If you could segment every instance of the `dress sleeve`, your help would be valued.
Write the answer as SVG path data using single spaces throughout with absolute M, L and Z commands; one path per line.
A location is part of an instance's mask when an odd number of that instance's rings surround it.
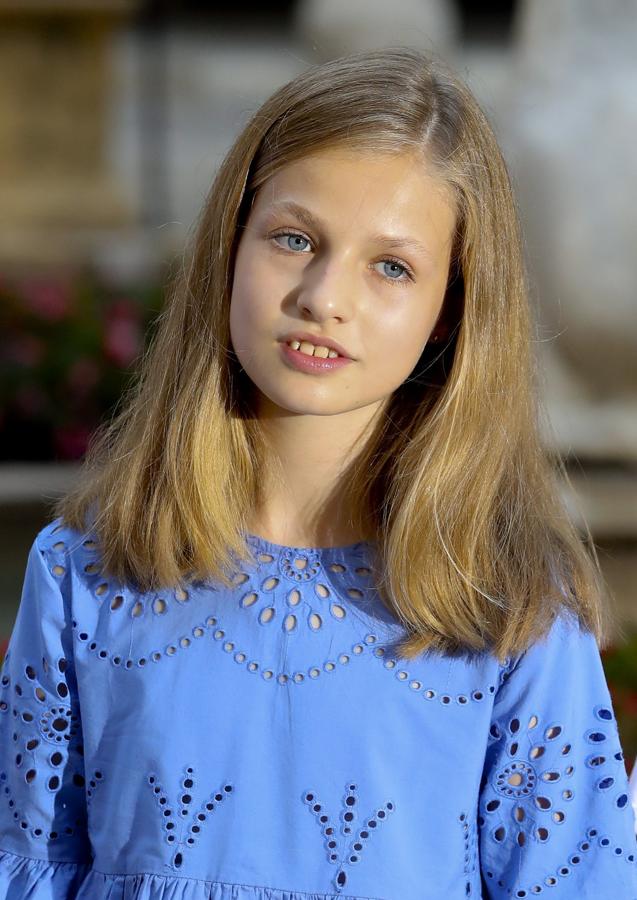
M 481 785 L 477 819 L 482 883 L 485 898 L 528 898 L 547 893 L 582 900 L 637 900 L 637 880 L 634 813 L 630 802 L 628 780 L 614 712 L 596 639 L 562 610 L 548 634 L 504 667 L 495 700 Z
M 0 686 L 0 897 L 28 898 L 32 900 L 72 900 L 91 865 L 91 852 L 87 832 L 81 719 L 73 660 L 72 620 L 64 589 L 70 582 L 65 556 L 40 546 L 41 531 L 29 550 L 19 607 L 1 670 Z

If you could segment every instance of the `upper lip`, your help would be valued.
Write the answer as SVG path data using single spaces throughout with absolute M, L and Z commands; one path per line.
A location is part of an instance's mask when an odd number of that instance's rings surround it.
M 294 331 L 284 335 L 281 340 L 285 342 L 296 340 L 300 342 L 305 341 L 312 343 L 315 346 L 323 346 L 332 349 L 342 356 L 348 358 L 352 358 L 348 352 L 338 343 L 334 340 L 325 336 L 315 335 L 308 332 Z

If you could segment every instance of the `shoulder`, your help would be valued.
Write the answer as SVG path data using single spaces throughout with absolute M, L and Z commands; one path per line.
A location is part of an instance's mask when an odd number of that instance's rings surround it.
M 58 581 L 62 581 L 69 577 L 73 571 L 83 577 L 91 574 L 91 567 L 98 569 L 96 563 L 98 544 L 95 536 L 91 530 L 80 531 L 65 524 L 61 517 L 56 517 L 45 524 L 36 534 L 30 550 L 30 555 L 35 554 L 51 575 Z
M 512 658 L 509 667 L 513 671 L 520 663 L 528 660 L 550 656 L 558 656 L 565 652 L 571 652 L 577 648 L 597 646 L 597 641 L 595 636 L 572 611 L 562 607 L 556 613 L 551 623 L 543 632 L 532 639 L 526 649 Z
M 87 541 L 95 540 L 91 530 L 79 531 L 65 524 L 61 517 L 56 517 L 45 524 L 36 534 L 33 542 L 41 553 L 70 553 L 85 545 Z
M 501 684 L 496 701 L 509 698 L 512 691 L 522 691 L 536 694 L 544 692 L 547 699 L 552 696 L 562 696 L 565 690 L 577 695 L 587 689 L 603 686 L 604 678 L 602 660 L 596 636 L 569 610 L 561 609 L 545 632 L 533 639 L 525 650 L 511 658 L 501 674 Z

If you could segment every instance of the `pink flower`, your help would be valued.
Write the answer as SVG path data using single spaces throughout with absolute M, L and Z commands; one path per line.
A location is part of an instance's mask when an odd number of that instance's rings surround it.
M 21 334 L 9 341 L 2 350 L 2 356 L 4 360 L 10 363 L 14 363 L 27 368 L 35 366 L 40 362 L 45 352 L 45 346 L 43 341 L 35 336 L 30 334 Z
M 67 373 L 66 379 L 68 387 L 74 392 L 76 396 L 83 397 L 89 394 L 98 382 L 100 373 L 98 364 L 92 359 L 88 357 L 81 357 L 74 361 Z
M 46 396 L 38 385 L 32 384 L 22 384 L 17 389 L 14 396 L 14 402 L 15 406 L 25 417 L 29 418 L 36 417 L 46 409 Z
M 53 432 L 55 453 L 60 457 L 64 459 L 79 459 L 85 454 L 91 433 L 91 430 L 85 426 L 80 424 L 69 424 L 55 428 Z
M 69 285 L 61 281 L 52 281 L 39 278 L 25 281 L 19 287 L 28 309 L 40 317 L 50 322 L 62 320 L 69 312 L 71 307 L 71 294 Z
M 127 367 L 138 355 L 142 346 L 142 334 L 139 313 L 135 305 L 125 299 L 120 299 L 111 304 L 106 314 L 105 330 L 103 341 L 103 348 L 107 357 L 119 367 Z

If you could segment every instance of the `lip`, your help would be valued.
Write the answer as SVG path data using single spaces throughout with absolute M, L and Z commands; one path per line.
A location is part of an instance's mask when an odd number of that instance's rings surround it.
M 324 374 L 338 370 L 350 364 L 353 361 L 347 357 L 321 358 L 308 355 L 299 350 L 293 350 L 286 342 L 280 342 L 281 351 L 282 357 L 286 364 L 301 372 L 316 375 Z
M 345 349 L 334 340 L 325 336 L 314 335 L 308 332 L 296 331 L 285 334 L 280 340 L 286 344 L 290 341 L 295 340 L 300 342 L 305 341 L 312 343 L 315 346 L 324 346 L 337 352 L 342 357 L 349 359 L 353 359 Z

